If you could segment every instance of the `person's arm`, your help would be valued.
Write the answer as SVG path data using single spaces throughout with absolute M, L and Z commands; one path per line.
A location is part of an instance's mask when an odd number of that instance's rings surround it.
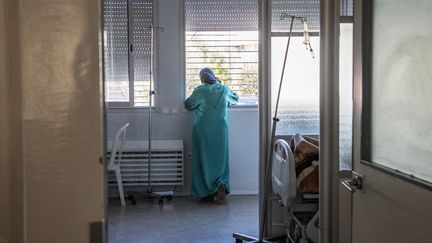
M 228 88 L 228 104 L 229 106 L 234 105 L 238 102 L 239 98 L 239 97 L 236 93 L 232 91 Z
M 194 91 L 191 96 L 186 99 L 184 103 L 186 109 L 190 110 L 191 111 L 197 109 L 199 105 L 199 96 L 196 91 Z

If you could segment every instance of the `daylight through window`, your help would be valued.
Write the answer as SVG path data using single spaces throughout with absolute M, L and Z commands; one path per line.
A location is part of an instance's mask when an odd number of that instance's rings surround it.
M 236 1 L 232 0 L 219 1 L 211 0 L 185 0 L 186 44 L 186 95 L 189 96 L 195 87 L 201 84 L 199 77 L 199 70 L 205 67 L 212 68 L 216 75 L 220 78 L 222 82 L 228 86 L 240 96 L 240 100 L 239 105 L 258 105 L 258 5 L 257 0 Z

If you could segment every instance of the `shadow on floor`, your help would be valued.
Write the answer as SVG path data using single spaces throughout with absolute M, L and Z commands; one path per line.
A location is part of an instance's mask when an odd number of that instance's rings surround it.
M 138 200 L 137 205 L 128 205 L 124 207 L 121 206 L 119 200 L 110 200 L 108 208 L 108 243 L 186 243 L 202 242 L 217 243 L 234 242 L 233 231 L 256 236 L 258 233 L 258 195 L 253 196 L 228 196 L 225 204 L 221 205 L 210 203 L 199 202 L 197 199 L 189 197 L 175 197 L 170 201 L 166 201 L 163 206 L 159 205 L 157 199 L 143 198 Z

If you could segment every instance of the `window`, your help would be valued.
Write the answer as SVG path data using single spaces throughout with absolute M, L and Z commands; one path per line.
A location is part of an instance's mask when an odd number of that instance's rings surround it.
M 280 78 L 290 21 L 279 19 L 282 13 L 306 17 L 311 35 L 310 41 L 316 57 L 312 59 L 304 49 L 302 34 L 303 28 L 299 21 L 294 24 L 293 31 L 281 94 L 278 115 L 280 119 L 276 132 L 280 135 L 292 135 L 297 133 L 309 135 L 319 135 L 319 47 L 319 12 L 320 8 L 319 0 L 302 0 L 282 1 L 272 0 L 272 94 L 276 94 Z M 340 23 L 340 43 L 339 62 L 340 66 L 339 81 L 339 109 L 340 113 L 339 122 L 339 132 L 340 170 L 350 170 L 352 165 L 352 111 L 353 107 L 352 98 L 352 85 L 353 75 L 352 70 L 353 60 L 353 27 L 352 23 L 353 7 L 353 0 L 341 0 L 341 18 L 345 23 Z M 273 104 L 276 97 L 272 97 Z
M 148 106 L 149 102 L 150 82 L 152 78 L 150 74 L 153 67 L 152 54 L 152 31 L 151 27 L 153 22 L 153 0 L 105 0 L 103 12 L 104 26 L 104 56 L 105 92 L 105 99 L 109 107 L 125 107 Z
M 340 23 L 340 29 L 339 71 L 339 114 L 340 112 L 339 121 L 339 132 L 340 170 L 352 170 L 352 155 L 353 109 L 353 23 Z
M 258 105 L 258 4 L 257 0 L 246 0 L 242 1 L 228 0 L 223 1 L 207 0 L 185 0 L 186 44 L 186 95 L 189 96 L 193 91 L 195 87 L 201 84 L 199 77 L 199 70 L 205 67 L 212 68 L 216 75 L 228 86 L 240 96 L 239 105 Z
M 284 13 L 307 18 L 308 28 L 311 36 L 310 40 L 314 53 L 314 59 L 311 54 L 305 47 L 303 43 L 303 26 L 301 21 L 296 20 L 293 25 L 293 31 L 287 59 L 286 67 L 281 92 L 278 114 L 279 120 L 276 133 L 279 135 L 293 135 L 297 133 L 305 135 L 319 135 L 319 129 L 319 54 L 320 50 L 319 41 L 319 19 L 320 7 L 319 0 L 305 0 L 280 1 L 272 0 L 272 21 L 271 60 L 272 68 L 271 73 L 272 81 L 272 96 L 273 108 L 275 107 L 276 97 L 281 75 L 282 67 L 288 38 L 290 23 L 290 19 L 281 19 L 281 14 Z
M 291 40 L 281 92 L 278 114 L 280 121 L 277 127 L 277 134 L 282 135 L 292 135 L 298 133 L 305 135 L 319 135 L 319 100 L 320 94 L 319 87 L 319 37 L 311 37 L 310 40 L 312 48 L 317 55 L 313 58 L 308 50 L 306 50 L 303 41 L 303 37 L 291 37 Z M 275 106 L 276 97 L 280 79 L 284 56 L 287 43 L 287 37 L 272 37 L 272 93 L 273 109 Z
M 339 170 L 352 170 L 352 147 L 353 125 L 353 17 L 353 0 L 341 0 L 341 8 L 339 48 Z

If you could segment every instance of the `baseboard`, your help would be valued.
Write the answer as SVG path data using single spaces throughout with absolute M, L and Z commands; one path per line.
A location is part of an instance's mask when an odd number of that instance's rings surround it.
M 229 195 L 237 196 L 238 195 L 257 195 L 259 194 L 258 191 L 250 190 L 252 191 L 239 191 L 233 190 L 235 191 L 231 191 Z M 191 192 L 189 191 L 175 191 L 174 194 L 174 196 L 181 196 L 179 197 L 191 196 Z M 108 194 L 108 198 L 119 198 L 118 193 L 114 191 Z M 0 243 L 4 243 L 2 242 L 0 241 Z M 126 194 L 127 196 L 127 193 Z
M 258 191 L 231 191 L 230 195 L 257 195 L 259 194 Z

